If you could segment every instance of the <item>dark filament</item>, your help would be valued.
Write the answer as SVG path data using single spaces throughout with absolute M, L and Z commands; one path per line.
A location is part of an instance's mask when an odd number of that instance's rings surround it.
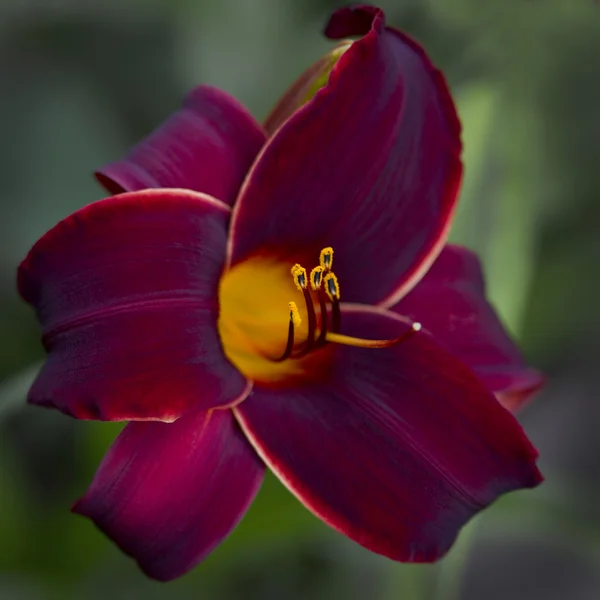
M 285 350 L 281 356 L 273 360 L 273 362 L 281 362 L 289 358 L 301 358 L 316 349 L 321 348 L 327 344 L 326 336 L 328 332 L 327 303 L 327 295 L 323 286 L 320 286 L 317 292 L 318 294 L 321 316 L 321 328 L 318 338 L 316 339 L 317 322 L 315 309 L 311 295 L 307 288 L 302 288 L 302 290 L 305 301 L 308 318 L 308 333 L 305 346 L 298 353 L 293 354 L 295 335 L 295 330 L 293 312 L 290 310 L 290 320 L 288 328 L 288 336 Z M 332 324 L 331 331 L 338 334 L 341 321 L 341 315 L 339 299 L 335 298 L 332 301 Z
M 293 313 L 290 309 L 290 318 L 288 330 L 288 337 L 286 347 L 283 353 L 280 357 L 273 359 L 272 358 L 273 362 L 282 362 L 291 357 L 293 349 L 294 343 L 294 322 Z
M 295 359 L 300 358 L 317 349 L 321 348 L 330 342 L 340 344 L 364 348 L 382 348 L 389 347 L 404 341 L 421 329 L 420 323 L 413 323 L 410 330 L 397 338 L 382 340 L 369 340 L 340 334 L 341 324 L 340 291 L 336 276 L 331 270 L 333 248 L 326 248 L 321 251 L 320 265 L 314 268 L 310 276 L 310 282 L 313 290 L 317 293 L 321 315 L 321 325 L 318 337 L 316 337 L 317 325 L 316 311 L 311 294 L 308 288 L 308 281 L 306 270 L 299 264 L 294 265 L 291 270 L 297 288 L 302 291 L 305 302 L 308 319 L 308 332 L 306 341 L 302 349 L 294 354 L 295 327 L 299 325 L 301 321 L 296 304 L 290 301 L 290 320 L 288 330 L 288 337 L 285 349 L 281 356 L 272 360 L 276 362 L 281 362 L 289 358 Z M 327 296 L 331 302 L 331 327 L 328 331 Z
M 316 316 L 314 306 L 308 288 L 303 288 L 303 294 L 307 310 L 308 320 L 308 333 L 305 347 L 293 358 L 301 358 L 310 352 L 315 346 L 316 320 Z M 288 344 L 289 342 L 289 333 L 288 335 Z

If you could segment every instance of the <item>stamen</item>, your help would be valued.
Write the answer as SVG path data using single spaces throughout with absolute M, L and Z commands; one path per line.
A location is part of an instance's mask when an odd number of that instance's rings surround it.
M 326 342 L 325 338 L 327 330 L 327 309 L 325 297 L 325 292 L 322 287 L 324 274 L 327 272 L 325 267 L 322 264 L 312 269 L 310 275 L 310 281 L 312 289 L 318 293 L 321 316 L 321 328 L 320 333 L 315 345 L 317 347 L 323 346 Z M 320 262 L 324 263 L 326 259 L 330 265 L 332 261 L 333 250 L 330 248 L 326 248 L 321 251 Z
M 316 329 L 316 316 L 314 306 L 308 288 L 308 283 L 307 272 L 300 264 L 296 263 L 291 269 L 291 271 L 296 287 L 303 293 L 308 317 L 308 333 L 305 347 L 295 358 L 303 356 L 309 352 L 313 348 L 314 337 Z
M 319 347 L 326 343 L 327 325 L 327 314 L 326 295 L 325 290 L 321 287 L 318 294 L 320 307 L 321 317 L 321 328 L 319 336 L 317 340 L 316 345 Z
M 339 302 L 340 298 L 340 287 L 337 278 L 333 272 L 328 272 L 324 278 L 324 282 L 325 290 L 332 303 L 332 331 L 335 333 L 339 332 L 341 327 L 341 314 Z
M 326 342 L 325 338 L 327 329 L 327 310 L 324 291 L 322 287 L 323 280 L 323 276 L 325 272 L 325 267 L 321 266 L 316 266 L 311 270 L 310 279 L 312 289 L 318 293 L 319 302 L 321 314 L 321 328 L 320 333 L 315 345 L 318 347 L 324 345 Z M 323 261 L 324 250 L 321 253 L 321 261 Z M 315 330 L 316 328 L 316 321 L 315 323 Z
M 334 252 L 332 247 L 326 247 L 321 250 L 320 255 L 320 266 L 326 271 L 330 270 L 332 267 L 333 256 Z
M 290 318 L 288 330 L 288 337 L 285 350 L 281 356 L 272 360 L 275 362 L 281 362 L 289 358 L 292 354 L 294 343 L 294 328 L 299 326 L 302 320 L 295 302 L 289 302 L 288 305 L 290 313 Z
M 339 284 L 337 278 L 334 273 L 330 272 L 324 276 L 325 290 L 331 301 L 339 300 L 340 296 L 340 289 Z
M 299 311 L 295 302 L 288 302 L 288 306 L 290 311 L 290 320 L 295 327 L 299 327 L 302 321 Z
M 291 273 L 294 279 L 294 282 L 299 291 L 302 291 L 306 289 L 308 284 L 306 271 L 300 264 L 295 264 L 291 269 Z
M 324 267 L 320 266 L 316 266 L 318 267 L 313 268 L 310 274 L 310 278 L 311 286 L 314 291 L 318 291 L 320 289 L 323 277 Z
M 285 349 L 281 356 L 272 360 L 276 362 L 281 362 L 290 358 L 295 359 L 303 357 L 311 351 L 332 343 L 363 348 L 385 348 L 393 346 L 406 340 L 421 329 L 421 323 L 414 322 L 406 332 L 397 338 L 380 340 L 359 338 L 339 333 L 341 326 L 340 289 L 337 277 L 331 270 L 333 258 L 333 250 L 330 246 L 322 250 L 320 254 L 320 265 L 312 269 L 308 278 L 306 270 L 300 264 L 296 264 L 290 269 L 297 289 L 302 292 L 305 301 L 308 319 L 308 334 L 303 349 L 294 354 L 295 328 L 299 327 L 302 321 L 297 306 L 295 302 L 288 302 L 290 319 L 288 330 L 288 337 Z M 316 329 L 316 314 L 312 296 L 308 286 L 309 282 L 313 291 L 317 292 L 321 314 L 321 329 L 318 337 L 315 341 Z M 328 331 L 328 321 L 327 298 L 332 302 L 332 317 L 331 330 Z
M 414 322 L 409 330 L 397 338 L 385 340 L 372 340 L 353 337 L 331 332 L 327 334 L 327 341 L 344 345 L 363 348 L 385 348 L 393 346 L 405 341 L 411 337 L 415 333 L 421 330 L 421 324 L 417 322 Z
M 341 326 L 341 313 L 339 300 L 334 299 L 332 303 L 332 333 L 339 333 Z
M 308 321 L 308 332 L 305 347 L 295 356 L 292 358 L 299 358 L 309 353 L 314 348 L 314 339 L 316 331 L 316 313 L 310 293 L 308 289 L 302 289 L 307 311 Z

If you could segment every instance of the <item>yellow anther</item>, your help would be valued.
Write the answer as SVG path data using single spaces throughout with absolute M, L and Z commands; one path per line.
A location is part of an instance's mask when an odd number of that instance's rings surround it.
M 318 267 L 313 268 L 310 274 L 310 280 L 312 289 L 316 291 L 320 289 L 323 278 L 324 267 L 320 266 L 316 266 Z
M 321 250 L 319 262 L 321 267 L 326 270 L 330 270 L 332 268 L 333 256 L 334 252 L 332 247 L 326 247 Z
M 307 273 L 305 269 L 299 264 L 295 264 L 291 269 L 291 273 L 294 279 L 294 282 L 299 291 L 302 291 L 307 288 L 308 283 L 307 278 Z
M 324 278 L 325 290 L 327 294 L 331 301 L 335 300 L 339 300 L 340 296 L 340 289 L 339 284 L 337 278 L 334 273 L 331 272 L 326 274 Z
M 295 327 L 299 327 L 302 321 L 298 308 L 294 301 L 288 303 L 290 314 L 290 320 Z

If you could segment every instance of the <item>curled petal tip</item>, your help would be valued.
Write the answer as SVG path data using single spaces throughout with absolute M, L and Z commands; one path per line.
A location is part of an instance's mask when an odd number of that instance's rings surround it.
M 546 378 L 539 372 L 534 369 L 526 369 L 524 366 L 522 373 L 515 374 L 514 378 L 504 390 L 496 392 L 496 397 L 503 406 L 512 413 L 517 413 L 528 405 L 542 390 L 546 383 Z
M 379 30 L 385 25 L 385 18 L 384 13 L 380 8 L 369 5 L 358 5 L 354 6 L 342 8 L 334 12 L 326 26 L 324 32 L 325 36 L 331 39 L 338 39 L 349 36 L 354 36 L 365 35 L 373 28 Z
M 308 101 L 281 123 L 257 159 L 245 181 L 232 216 L 230 247 L 231 266 L 259 250 L 296 247 L 303 257 L 314 256 L 322 247 L 333 246 L 338 254 L 336 274 L 343 282 L 346 301 L 391 306 L 410 290 L 425 273 L 446 242 L 462 176 L 460 126 L 447 85 L 422 48 L 399 31 L 384 26 L 382 12 L 370 6 L 335 12 L 327 31 L 345 37 L 369 29 L 367 34 L 353 42 L 332 69 L 326 84 Z M 290 207 L 303 205 L 303 210 L 290 219 Z

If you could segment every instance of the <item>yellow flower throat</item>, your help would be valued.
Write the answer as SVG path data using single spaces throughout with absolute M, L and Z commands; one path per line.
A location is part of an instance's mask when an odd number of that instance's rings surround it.
M 327 247 L 321 251 L 318 265 L 309 274 L 299 263 L 294 265 L 263 256 L 256 256 L 238 264 L 223 274 L 219 291 L 220 310 L 218 328 L 226 357 L 249 379 L 268 384 L 295 384 L 302 380 L 314 380 L 326 371 L 331 359 L 331 343 L 370 348 L 384 348 L 398 343 L 420 329 L 420 324 L 414 323 L 412 329 L 399 338 L 388 340 L 366 340 L 341 334 L 340 285 L 333 271 L 333 248 Z M 287 341 L 285 334 L 285 315 L 284 308 L 287 304 L 288 310 Z M 303 294 L 303 302 L 289 301 L 299 293 Z

